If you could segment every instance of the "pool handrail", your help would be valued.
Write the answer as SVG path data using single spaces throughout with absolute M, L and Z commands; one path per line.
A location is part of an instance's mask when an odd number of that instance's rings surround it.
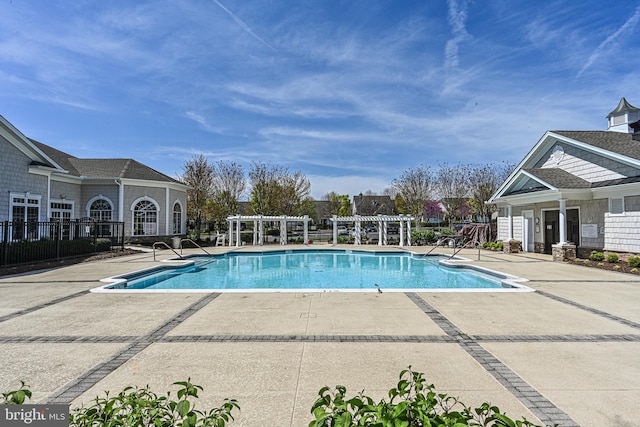
M 179 254 L 170 246 L 165 242 L 161 241 L 158 241 L 152 244 L 153 251 L 154 261 L 156 261 L 156 245 L 164 246 L 165 247 L 169 249 L 177 255 L 180 259 L 184 259 L 184 257 L 180 254 Z
M 183 245 L 181 244 L 186 241 L 191 243 L 203 251 L 208 255 L 211 256 L 212 254 L 207 251 L 202 247 L 192 240 L 193 239 L 186 238 L 180 240 L 180 249 L 182 254 Z

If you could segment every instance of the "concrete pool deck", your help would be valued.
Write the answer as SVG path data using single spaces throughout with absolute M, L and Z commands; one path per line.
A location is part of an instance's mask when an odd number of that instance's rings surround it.
M 537 290 L 533 293 L 328 293 L 96 294 L 88 291 L 100 285 L 100 279 L 157 265 L 151 253 L 132 255 L 0 279 L 0 392 L 16 389 L 23 379 L 34 393 L 30 403 L 88 403 L 106 390 L 116 392 L 128 385 L 149 386 L 160 394 L 173 389 L 172 382 L 189 379 L 205 388 L 196 406 L 202 409 L 221 403 L 225 397 L 238 399 L 241 409 L 231 426 L 305 426 L 313 419 L 309 411 L 321 387 L 342 384 L 354 395 L 362 390 L 378 400 L 397 384 L 399 372 L 409 366 L 423 373 L 436 390 L 460 397 L 466 404 L 476 406 L 488 400 L 512 417 L 565 426 L 637 426 L 640 408 L 640 277 L 550 261 L 550 256 L 535 254 L 505 254 L 486 251 L 466 250 L 461 252 L 472 264 L 530 279 L 524 284 Z M 168 258 L 175 254 L 164 250 L 157 259 Z M 411 251 L 426 252 L 430 247 L 410 247 Z M 281 245 L 258 249 L 282 249 Z

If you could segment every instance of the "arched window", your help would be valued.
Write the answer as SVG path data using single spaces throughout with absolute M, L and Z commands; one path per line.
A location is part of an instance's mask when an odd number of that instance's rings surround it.
M 91 203 L 89 210 L 89 217 L 97 221 L 112 221 L 112 212 L 113 212 L 111 204 L 107 200 L 103 199 L 97 199 Z
M 158 215 L 158 210 L 156 205 L 150 200 L 141 200 L 134 205 L 133 214 L 133 235 L 139 236 L 144 235 L 157 235 L 158 225 L 157 221 Z
M 112 225 L 107 222 L 111 222 L 113 217 L 113 209 L 111 204 L 108 200 L 101 198 L 97 198 L 89 205 L 89 217 L 98 223 L 98 237 L 107 237 L 112 235 Z
M 172 229 L 173 234 L 181 234 L 182 232 L 182 209 L 181 205 L 177 202 L 174 204 L 173 211 L 173 231 Z

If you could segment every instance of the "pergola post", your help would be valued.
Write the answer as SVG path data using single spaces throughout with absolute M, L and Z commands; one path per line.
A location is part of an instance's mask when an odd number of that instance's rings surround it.
M 304 223 L 303 227 L 304 233 L 303 231 L 304 244 L 307 245 L 308 245 L 309 241 L 309 232 L 308 227 L 309 217 L 308 215 L 304 215 Z
M 258 241 L 258 233 L 257 220 L 254 220 L 253 225 L 253 236 L 252 243 L 254 246 L 257 245 Z
M 378 245 L 381 246 L 383 245 L 383 230 L 382 230 L 384 222 L 380 220 L 378 220 Z
M 285 219 L 281 220 L 280 223 L 280 244 L 282 245 L 286 245 L 287 243 L 287 221 L 285 216 Z
M 360 245 L 361 243 L 361 221 L 359 217 L 360 216 L 356 216 L 354 234 L 355 232 L 354 239 L 354 244 L 356 245 Z
M 236 221 L 236 228 L 235 232 L 236 236 L 236 247 L 238 247 L 241 245 L 240 230 L 240 219 L 238 216 L 238 219 Z
M 407 245 L 410 246 L 411 246 L 412 242 L 411 241 L 411 223 L 409 219 L 407 222 Z
M 258 243 L 261 247 L 264 243 L 264 222 L 262 218 L 262 215 L 260 215 L 260 217 L 258 220 L 258 231 L 259 235 L 258 239 Z
M 401 247 L 404 246 L 404 237 L 405 232 L 404 225 L 404 220 L 401 219 L 400 221 L 399 238 L 399 244 Z
M 337 244 L 337 215 L 333 215 L 332 219 L 333 225 L 333 246 L 336 246 Z

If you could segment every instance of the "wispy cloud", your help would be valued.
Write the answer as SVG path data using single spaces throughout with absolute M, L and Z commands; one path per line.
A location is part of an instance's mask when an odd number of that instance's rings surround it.
M 626 20 L 624 24 L 611 34 L 602 42 L 598 46 L 595 50 L 589 57 L 587 61 L 579 71 L 576 77 L 579 77 L 588 69 L 607 51 L 618 41 L 620 37 L 631 31 L 637 24 L 640 20 L 640 5 L 636 7 L 635 12 L 630 18 Z
M 230 16 L 239 26 L 254 38 L 267 47 L 277 53 L 277 49 L 272 46 L 264 40 L 257 35 L 247 24 L 236 15 L 223 5 L 217 0 L 213 1 Z
M 467 5 L 466 0 L 448 0 L 448 21 L 452 31 L 453 38 L 447 41 L 445 49 L 445 69 L 450 70 L 454 70 L 458 68 L 459 64 L 459 45 L 469 37 L 469 35 L 466 29 L 467 9 Z
M 222 129 L 218 127 L 212 125 L 206 120 L 204 116 L 192 111 L 187 111 L 183 114 L 191 120 L 192 120 L 199 124 L 201 128 L 207 131 L 217 133 L 221 133 Z

